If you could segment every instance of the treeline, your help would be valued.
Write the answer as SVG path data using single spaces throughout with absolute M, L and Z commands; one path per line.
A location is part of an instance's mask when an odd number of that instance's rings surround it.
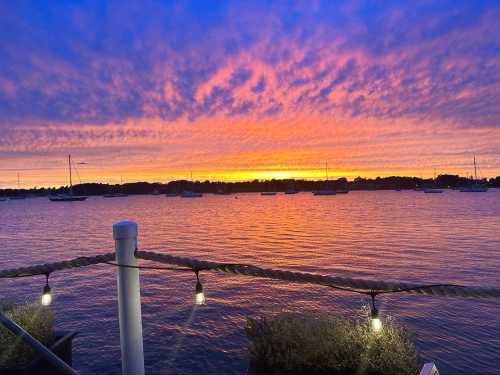
M 277 180 L 256 180 L 244 182 L 226 182 L 194 181 L 180 180 L 167 183 L 153 183 L 143 182 L 127 183 L 120 185 L 114 185 L 99 183 L 86 183 L 73 186 L 73 194 L 78 195 L 102 195 L 110 193 L 140 194 L 165 193 L 179 193 L 188 190 L 205 193 L 232 193 L 274 191 L 280 192 L 288 190 L 311 191 L 324 189 L 373 190 L 404 190 L 422 187 L 456 188 L 470 185 L 473 181 L 467 178 L 456 175 L 446 175 L 440 175 L 435 179 L 423 179 L 415 177 L 389 177 L 370 179 L 358 177 L 351 181 L 344 178 L 326 181 L 322 180 L 316 181 L 291 179 Z M 0 196 L 6 197 L 23 195 L 28 196 L 43 196 L 69 193 L 69 186 L 56 188 L 8 189 L 0 189 Z M 500 176 L 481 181 L 491 187 L 500 187 Z

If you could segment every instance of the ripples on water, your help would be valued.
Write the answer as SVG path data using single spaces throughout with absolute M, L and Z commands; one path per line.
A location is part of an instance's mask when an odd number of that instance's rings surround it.
M 52 203 L 45 199 L 0 202 L 0 269 L 113 251 L 112 224 L 123 219 L 133 219 L 139 223 L 139 248 L 224 262 L 250 263 L 261 266 L 342 276 L 426 283 L 441 282 L 474 285 L 500 286 L 500 191 L 492 190 L 484 194 L 466 194 L 450 191 L 438 195 L 413 192 L 352 192 L 347 195 L 315 197 L 308 193 L 267 197 L 253 194 L 233 196 L 206 196 L 201 199 L 168 198 L 164 196 L 134 196 L 111 199 L 92 197 L 86 202 Z M 201 276 L 209 305 L 193 310 L 195 280 L 191 274 L 141 270 L 144 341 L 147 372 L 154 374 L 244 374 L 246 370 L 246 339 L 243 328 L 246 317 L 281 311 L 316 310 L 354 315 L 365 301 L 361 296 L 335 292 L 324 288 L 203 272 Z M 386 295 L 379 302 L 382 313 L 394 315 L 416 331 L 418 348 L 423 361 L 434 360 L 443 374 L 497 374 L 500 361 L 500 302 L 474 299 L 435 298 L 421 296 Z M 105 265 L 54 273 L 51 277 L 51 285 L 56 296 L 54 306 L 58 327 L 80 331 L 74 350 L 74 366 L 83 373 L 120 374 L 120 356 L 115 277 L 116 268 Z M 0 296 L 17 301 L 38 297 L 44 282 L 43 277 L 0 281 Z

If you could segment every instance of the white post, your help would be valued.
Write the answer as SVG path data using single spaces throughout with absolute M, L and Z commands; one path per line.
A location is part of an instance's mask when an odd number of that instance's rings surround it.
M 438 369 L 437 368 L 434 363 L 430 362 L 432 363 L 426 363 L 422 369 L 419 375 L 439 375 Z
M 118 267 L 117 272 L 118 296 L 119 318 L 122 364 L 122 375 L 144 375 L 144 361 L 141 312 L 139 269 L 135 268 L 122 267 Z M 137 262 L 135 256 L 135 252 L 137 241 L 137 224 L 132 221 L 122 221 L 113 225 L 113 236 L 115 240 L 116 262 L 121 265 L 137 266 Z

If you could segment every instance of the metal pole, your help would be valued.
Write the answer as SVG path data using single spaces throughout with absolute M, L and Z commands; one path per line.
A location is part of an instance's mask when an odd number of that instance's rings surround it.
M 24 341 L 47 361 L 54 366 L 64 374 L 72 375 L 79 374 L 75 370 L 71 368 L 68 364 L 61 359 L 39 341 L 28 333 L 27 331 L 6 316 L 0 310 L 0 323 L 13 333 L 15 335 L 20 338 Z
M 118 267 L 117 272 L 119 318 L 122 364 L 122 375 L 144 375 L 144 361 L 141 312 L 139 270 L 135 268 L 123 267 Z M 137 224 L 132 221 L 123 221 L 113 225 L 113 236 L 115 240 L 116 260 L 119 265 L 137 266 L 135 255 L 137 240 Z

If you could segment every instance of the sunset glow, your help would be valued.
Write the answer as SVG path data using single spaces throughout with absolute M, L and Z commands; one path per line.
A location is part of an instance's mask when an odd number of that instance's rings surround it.
M 67 183 L 66 154 L 73 156 L 82 182 L 159 181 L 190 179 L 238 181 L 256 179 L 325 178 L 325 162 L 332 178 L 340 177 L 406 175 L 429 177 L 437 173 L 472 174 L 472 157 L 476 154 L 482 177 L 500 176 L 500 37 L 498 32 L 499 4 L 494 2 L 374 3 L 359 1 L 351 3 L 310 1 L 291 4 L 282 2 L 151 2 L 132 4 L 92 2 L 59 4 L 57 8 L 41 2 L 27 4 L 4 2 L 0 7 L 1 36 L 0 61 L 0 187 L 17 186 L 17 172 L 24 187 L 63 185 Z

